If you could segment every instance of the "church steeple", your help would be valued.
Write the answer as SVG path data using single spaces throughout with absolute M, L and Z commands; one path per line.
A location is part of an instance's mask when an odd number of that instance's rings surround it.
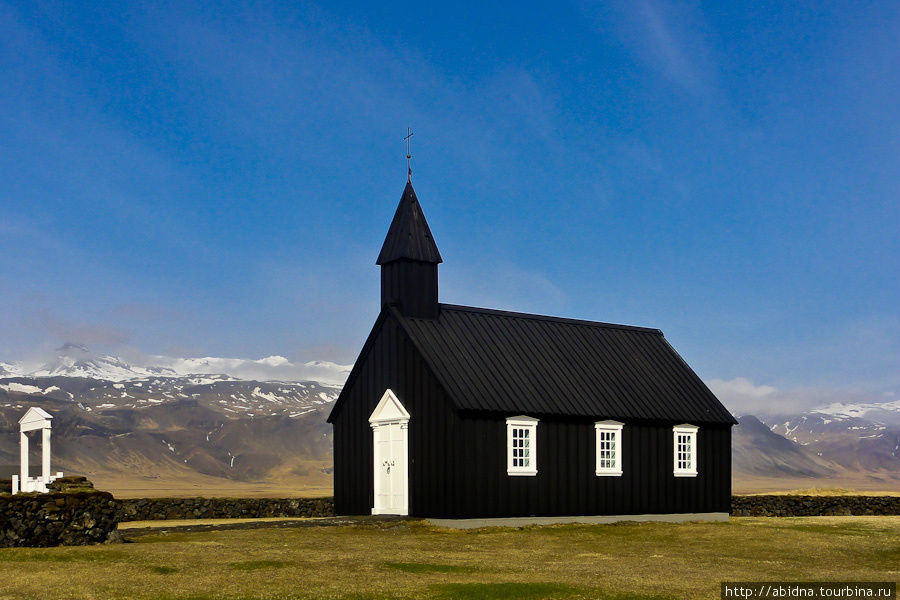
M 382 279 L 381 292 L 382 306 L 395 305 L 405 316 L 435 319 L 438 315 L 438 265 L 442 260 L 411 183 L 408 180 L 376 263 L 380 266 Z

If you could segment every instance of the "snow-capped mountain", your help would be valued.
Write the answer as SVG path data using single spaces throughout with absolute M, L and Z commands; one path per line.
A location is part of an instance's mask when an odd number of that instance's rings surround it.
M 142 367 L 131 365 L 118 357 L 95 355 L 84 346 L 68 343 L 57 350 L 57 356 L 48 362 L 33 370 L 20 372 L 18 376 L 37 377 L 73 377 L 90 378 L 111 381 L 122 381 L 151 375 L 174 377 L 179 375 L 173 369 L 154 367 Z
M 65 472 L 83 473 L 115 490 L 122 481 L 146 491 L 157 481 L 165 487 L 176 479 L 192 490 L 203 477 L 326 488 L 330 486 L 331 452 L 331 429 L 325 420 L 351 367 L 323 361 L 295 364 L 280 355 L 255 360 L 209 357 L 200 358 L 146 357 L 131 361 L 119 357 L 96 354 L 83 346 L 68 344 L 58 349 L 52 358 L 35 364 L 3 362 L 0 373 L 0 479 L 17 470 L 18 419 L 30 406 L 39 406 L 53 414 L 54 459 Z
M 136 365 L 114 356 L 98 355 L 81 345 L 67 344 L 58 349 L 54 358 L 33 369 L 23 368 L 20 363 L 4 363 L 4 371 L 0 376 L 0 407 L 14 407 L 26 402 L 42 399 L 67 401 L 86 412 L 140 408 L 189 400 L 197 402 L 230 418 L 280 415 L 295 418 L 334 401 L 349 370 L 348 366 L 322 361 L 295 365 L 284 357 L 272 356 L 257 360 L 207 357 L 195 358 L 150 357 L 144 364 Z
M 836 403 L 819 407 L 804 414 L 767 420 L 767 423 L 772 431 L 804 447 L 819 457 L 824 457 L 851 471 L 857 472 L 890 474 L 900 479 L 900 401 L 881 403 L 850 404 Z
M 18 362 L 0 363 L 0 377 L 77 377 L 119 382 L 152 377 L 183 377 L 193 375 L 220 375 L 239 380 L 283 381 L 317 381 L 329 384 L 342 385 L 352 366 L 323 361 L 318 361 L 296 364 L 281 356 L 271 356 L 256 360 L 248 359 L 209 357 L 197 358 L 182 358 L 163 356 L 142 357 L 139 361 L 129 362 L 119 357 L 96 354 L 83 345 L 68 343 L 57 349 L 54 357 L 33 368 L 29 368 Z
M 312 381 L 302 382 L 267 382 L 239 380 L 223 375 L 194 375 L 182 377 L 150 377 L 117 381 L 62 376 L 27 378 L 23 377 L 0 379 L 0 407 L 12 408 L 36 401 L 49 400 L 68 402 L 84 412 L 102 412 L 108 410 L 137 409 L 186 401 L 197 402 L 229 418 L 236 418 L 280 415 L 294 418 L 308 413 L 320 406 L 329 405 L 338 397 L 339 387 Z
M 840 420 L 859 418 L 886 425 L 900 425 L 900 399 L 891 402 L 877 403 L 863 403 L 851 404 L 835 403 L 819 407 L 809 412 L 828 418 Z
M 872 437 L 880 432 L 900 427 L 900 400 L 881 403 L 837 403 L 821 406 L 802 414 L 784 417 L 768 419 L 770 426 L 773 431 L 802 444 L 809 444 L 824 434 L 849 433 L 857 437 L 864 436 Z
M 14 363 L 0 362 L 0 378 L 5 377 L 11 377 L 19 375 L 23 372 L 23 368 L 19 363 Z

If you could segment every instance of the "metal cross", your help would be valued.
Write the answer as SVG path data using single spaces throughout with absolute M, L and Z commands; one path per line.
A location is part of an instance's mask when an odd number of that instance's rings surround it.
M 403 139 L 407 144 L 407 154 L 406 156 L 408 164 L 408 181 L 411 181 L 411 162 L 410 139 L 414 135 L 408 127 L 408 135 Z

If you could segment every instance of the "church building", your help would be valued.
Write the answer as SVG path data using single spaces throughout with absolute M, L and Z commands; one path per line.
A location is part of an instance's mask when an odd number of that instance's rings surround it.
M 443 261 L 411 183 L 407 183 L 376 264 L 381 268 L 381 310 L 328 420 L 333 425 L 335 511 L 341 515 L 385 514 L 457 519 L 472 518 L 620 515 L 703 515 L 712 518 L 728 516 L 731 491 L 731 427 L 737 422 L 657 329 L 439 303 L 438 265 Z

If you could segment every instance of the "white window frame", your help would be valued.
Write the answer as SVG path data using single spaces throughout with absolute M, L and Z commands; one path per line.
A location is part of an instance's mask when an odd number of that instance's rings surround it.
M 681 424 L 673 427 L 673 473 L 675 477 L 695 477 L 698 475 L 697 452 L 698 427 L 690 424 Z M 680 464 L 679 455 L 679 440 L 680 436 L 687 436 L 690 444 L 690 451 L 688 454 L 689 464 L 685 466 Z
M 537 431 L 538 419 L 522 415 L 522 416 L 506 418 L 507 430 L 507 475 L 512 476 L 535 476 L 537 472 Z M 527 434 L 527 465 L 514 465 L 514 430 L 525 430 Z
M 622 467 L 622 449 L 623 423 L 617 421 L 607 420 L 595 422 L 595 474 L 598 476 L 621 476 L 623 472 Z M 613 438 L 613 452 L 614 462 L 612 466 L 601 466 L 604 457 L 601 457 L 602 440 L 603 434 L 611 434 Z

